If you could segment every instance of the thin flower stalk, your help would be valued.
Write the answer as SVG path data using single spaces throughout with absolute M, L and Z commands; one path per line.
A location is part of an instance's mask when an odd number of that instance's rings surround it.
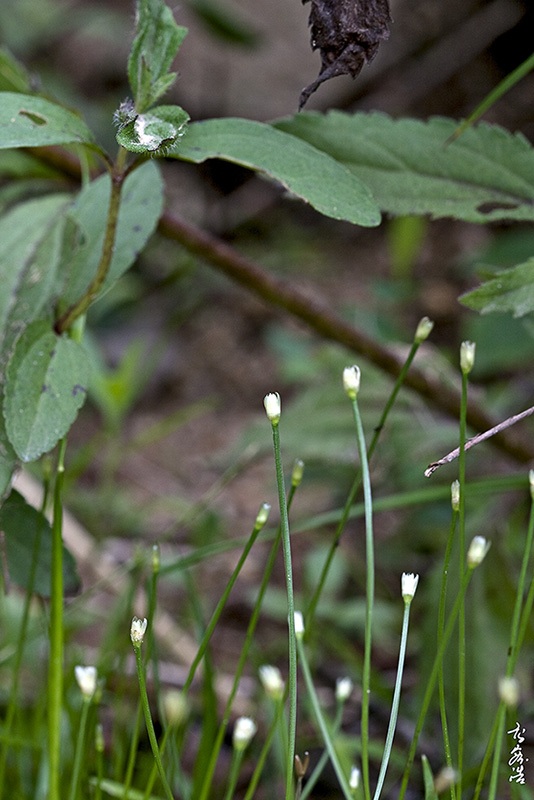
M 293 770 L 295 751 L 297 704 L 297 655 L 295 631 L 293 582 L 289 522 L 280 447 L 279 423 L 280 417 L 280 399 L 278 395 L 268 395 L 265 400 L 267 415 L 271 423 L 280 515 L 287 595 L 287 605 L 289 632 L 289 640 L 288 644 L 289 656 L 288 684 L 289 690 L 289 724 L 287 758 L 286 787 L 286 800 L 293 800 Z M 278 397 L 278 409 L 274 402 L 267 400 L 274 397 Z
M 383 755 L 376 787 L 373 800 L 379 800 L 383 786 L 391 753 L 395 732 L 400 702 L 400 698 L 408 632 L 411 601 L 417 585 L 417 580 L 414 580 L 413 591 L 411 591 L 411 597 L 404 595 L 404 610 L 396 680 L 394 690 L 391 713 L 386 738 Z
M 64 629 L 63 611 L 64 601 L 62 521 L 63 517 L 62 500 L 62 490 L 64 479 L 64 462 L 66 446 L 66 438 L 60 441 L 59 447 L 53 504 L 51 581 L 50 614 L 50 655 L 48 685 L 48 734 L 49 800 L 60 800 L 61 796 L 60 778 L 61 748 L 61 720 L 63 697 L 63 675 Z
M 438 614 L 437 647 L 440 647 L 444 632 L 447 588 L 450 565 L 454 536 L 459 509 L 459 482 L 455 481 L 451 489 L 452 516 L 446 548 L 442 574 Z M 441 722 L 444 744 L 445 756 L 447 767 L 453 768 L 453 759 L 450 741 L 446 709 L 443 661 L 439 664 L 438 683 L 438 688 Z M 456 789 L 454 783 L 451 787 L 451 800 L 456 800 Z
M 475 567 L 470 565 L 464 574 L 461 585 L 435 656 L 432 669 L 427 684 L 421 709 L 412 740 L 401 784 L 398 800 L 404 800 L 409 778 L 415 757 L 418 741 L 431 700 L 444 654 L 458 617 L 470 581 Z
M 329 752 L 326 748 L 321 755 L 313 771 L 309 777 L 301 793 L 300 800 L 305 800 L 310 795 L 321 775 L 326 765 L 329 758 Z M 344 700 L 337 698 L 336 707 L 336 712 L 332 727 L 332 737 L 334 740 L 341 728 L 344 704 Z
M 76 744 L 73 769 L 69 795 L 69 800 L 76 800 L 80 782 L 83 759 L 84 755 L 85 739 L 89 709 L 93 697 L 82 689 L 83 700 Z
M 460 498 L 459 509 L 459 577 L 461 582 L 465 572 L 465 505 L 466 483 L 466 426 L 467 408 L 468 376 L 474 364 L 475 348 L 474 343 L 466 341 L 462 343 L 460 350 L 460 361 L 462 377 L 461 404 L 460 410 L 459 475 Z M 465 729 L 466 658 L 466 631 L 465 606 L 463 601 L 460 606 L 458 625 L 458 742 L 457 765 L 458 776 L 457 789 L 457 796 L 462 797 L 462 779 Z
M 349 784 L 349 781 L 342 768 L 334 746 L 333 740 L 330 728 L 325 719 L 315 689 L 302 637 L 298 637 L 297 642 L 300 665 L 303 672 L 307 690 L 316 719 L 330 759 L 345 799 L 346 800 L 353 800 L 354 796 Z
M 370 477 L 363 427 L 359 410 L 357 396 L 352 396 L 351 401 L 355 419 L 360 460 L 364 498 L 366 542 L 366 603 L 364 659 L 362 681 L 362 718 L 361 723 L 362 775 L 364 795 L 366 800 L 370 800 L 369 761 L 369 716 L 372 632 L 372 621 L 374 601 L 374 551 L 372 509 L 372 499 Z
M 362 476 L 361 470 L 358 470 L 350 490 L 340 519 L 337 526 L 314 593 L 306 610 L 307 628 L 311 630 L 313 620 L 319 600 L 326 582 L 331 565 L 338 548 L 339 542 L 348 519 L 356 496 L 361 484 Z M 375 449 L 382 431 L 399 392 L 404 382 L 409 369 L 423 340 L 418 335 L 419 325 L 408 355 L 396 379 L 379 421 L 375 427 L 373 436 L 368 449 L 367 461 L 370 461 Z
M 141 622 L 135 618 L 132 624 L 131 635 L 132 643 L 134 648 L 140 693 L 147 731 L 152 751 L 158 770 L 164 793 L 168 800 L 174 800 L 173 795 L 168 783 L 163 766 L 152 719 L 146 687 L 145 673 L 141 653 L 142 638 L 146 627 L 146 620 L 137 625 L 135 624 Z

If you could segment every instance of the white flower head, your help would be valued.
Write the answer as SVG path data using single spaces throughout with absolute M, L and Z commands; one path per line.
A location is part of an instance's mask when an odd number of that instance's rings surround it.
M 349 782 L 349 786 L 351 790 L 355 793 L 358 788 L 360 780 L 360 770 L 354 765 L 351 770 Z
M 414 339 L 415 343 L 419 344 L 426 340 L 431 332 L 434 326 L 434 322 L 424 315 L 419 322 L 417 327 Z
M 415 593 L 418 583 L 419 579 L 419 575 L 411 573 L 403 573 L 401 579 L 401 591 L 404 602 L 411 602 Z
M 264 405 L 267 416 L 272 425 L 277 425 L 280 419 L 281 413 L 281 399 L 279 393 L 269 393 L 264 398 Z
M 134 616 L 132 621 L 131 626 L 130 634 L 132 643 L 134 647 L 142 643 L 147 626 L 147 619 L 145 618 L 141 620 Z
M 529 482 L 531 498 L 534 499 L 534 470 L 530 470 L 529 473 Z
M 467 553 L 467 561 L 469 569 L 473 569 L 476 567 L 483 561 L 490 547 L 490 543 L 483 536 L 475 536 L 472 540 Z
M 361 373 L 360 368 L 356 365 L 344 368 L 343 375 L 343 386 L 346 393 L 352 400 L 356 399 L 360 386 L 360 381 Z
M 519 683 L 517 679 L 513 677 L 501 677 L 498 686 L 500 699 L 502 700 L 507 707 L 516 707 L 519 701 Z
M 465 341 L 461 343 L 460 352 L 460 363 L 461 369 L 464 374 L 468 374 L 473 368 L 475 360 L 475 354 L 476 344 L 469 341 Z
M 97 681 L 97 669 L 93 666 L 75 666 L 75 677 L 79 687 L 85 699 L 91 699 L 96 689 Z
M 256 732 L 257 726 L 251 718 L 247 717 L 239 717 L 236 721 L 233 734 L 233 746 L 235 750 L 242 751 L 246 748 Z
M 353 684 L 352 680 L 348 677 L 344 677 L 342 678 L 338 678 L 336 682 L 336 700 L 340 702 L 345 702 L 349 697 L 353 689 Z
M 262 665 L 259 670 L 259 675 L 264 689 L 268 696 L 275 700 L 279 700 L 283 696 L 285 684 L 280 671 L 277 667 L 270 665 Z
M 305 631 L 303 614 L 299 611 L 295 611 L 294 616 L 295 634 L 297 639 L 302 639 Z

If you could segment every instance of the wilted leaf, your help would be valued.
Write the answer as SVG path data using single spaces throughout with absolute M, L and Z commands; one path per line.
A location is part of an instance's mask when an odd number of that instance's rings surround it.
M 461 296 L 460 301 L 466 306 L 483 314 L 494 312 L 512 312 L 514 317 L 520 317 L 534 310 L 534 257 L 526 262 L 501 272 L 494 278 L 484 283 L 479 287 Z
M 378 50 L 380 42 L 389 37 L 388 24 L 391 20 L 388 0 L 311 0 L 311 10 L 309 19 L 312 49 L 320 49 L 322 65 L 318 78 L 302 91 L 298 108 L 303 107 L 313 92 L 324 82 L 336 76 L 347 74 L 354 78 L 358 75 L 365 63 L 370 62 Z
M 93 135 L 79 117 L 56 104 L 39 97 L 15 92 L 0 92 L 0 148 L 35 147 L 39 146 L 74 143 L 82 143 L 94 145 Z
M 227 118 L 210 120 L 191 124 L 186 135 L 177 148 L 170 152 L 169 156 L 199 163 L 211 158 L 219 158 L 260 171 L 279 182 L 292 193 L 309 203 L 320 212 L 332 218 L 345 220 L 364 226 L 377 226 L 380 222 L 380 213 L 367 187 L 343 166 L 330 157 L 294 136 L 287 135 L 267 124 L 243 119 Z
M 51 586 L 52 534 L 50 524 L 44 515 L 29 505 L 19 493 L 13 490 L 0 509 L 0 527 L 5 537 L 5 546 L 2 551 L 6 558 L 7 573 L 11 582 L 24 590 L 31 588 L 33 592 L 44 597 L 49 597 Z M 73 594 L 79 590 L 80 581 L 76 571 L 75 561 L 69 551 L 63 547 L 63 571 L 64 589 L 67 594 Z M 30 582 L 32 563 L 37 540 L 39 538 L 34 579 L 30 588 Z
M 66 335 L 57 336 L 45 321 L 38 321 L 28 326 L 18 341 L 7 368 L 4 403 L 4 414 L 7 435 L 19 458 L 25 462 L 31 461 L 53 448 L 60 438 L 66 434 L 86 398 L 89 378 L 89 365 L 87 356 L 82 346 Z
M 304 112 L 273 124 L 276 128 L 301 138 L 343 164 L 367 186 L 381 209 L 395 215 L 428 215 L 435 218 L 450 217 L 472 222 L 488 222 L 505 219 L 534 220 L 534 148 L 522 134 L 513 134 L 496 125 L 480 124 L 469 129 L 457 140 L 445 145 L 458 126 L 454 119 L 432 118 L 425 122 L 412 119 L 394 120 L 381 113 L 365 113 L 349 114 L 332 110 L 326 115 L 313 112 Z

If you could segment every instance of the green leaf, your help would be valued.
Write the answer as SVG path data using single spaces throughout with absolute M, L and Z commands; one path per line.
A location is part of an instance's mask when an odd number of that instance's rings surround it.
M 58 105 L 36 96 L 12 92 L 0 92 L 0 149 L 78 143 L 94 145 L 94 139 L 91 132 L 78 116 Z
M 138 115 L 119 130 L 116 137 L 118 143 L 128 150 L 137 153 L 155 152 L 162 147 L 162 155 L 185 133 L 189 116 L 184 110 L 177 106 L 157 106 L 146 113 Z
M 30 76 L 25 68 L 13 55 L 6 47 L 0 47 L 0 91 L 11 91 L 27 93 L 31 91 L 31 83 Z
M 435 789 L 433 777 L 431 768 L 428 759 L 425 755 L 422 755 L 423 774 L 424 778 L 425 794 L 425 800 L 438 800 L 438 796 Z
M 219 158 L 260 171 L 279 182 L 292 193 L 309 203 L 320 212 L 335 219 L 345 220 L 364 226 L 377 226 L 380 222 L 379 210 L 366 186 L 345 167 L 324 153 L 296 137 L 283 132 L 263 123 L 242 119 L 229 118 L 204 121 L 190 124 L 186 135 L 177 148 L 167 155 L 198 163 L 210 158 Z
M 2 288 L 0 295 L 0 384 L 6 362 L 11 354 L 15 340 L 29 323 L 50 310 L 57 292 L 56 275 L 63 256 L 63 237 L 65 221 L 64 212 L 70 202 L 68 195 L 52 195 L 20 204 L 0 218 L 0 284 Z
M 19 339 L 7 368 L 4 403 L 4 413 L 7 434 L 14 449 L 21 460 L 25 462 L 34 460 L 52 448 L 67 433 L 87 395 L 89 376 L 88 358 L 82 346 L 65 335 L 58 337 L 45 321 L 37 321 L 30 325 Z
M 501 272 L 494 278 L 484 283 L 476 289 L 464 294 L 460 298 L 460 302 L 470 308 L 484 314 L 492 312 L 512 312 L 514 317 L 520 317 L 534 310 L 534 257 L 514 267 Z
M 109 272 L 100 294 L 108 290 L 132 264 L 155 229 L 163 208 L 163 184 L 158 167 L 154 162 L 147 162 L 128 175 L 124 184 L 113 256 Z M 101 256 L 110 194 L 110 179 L 108 175 L 104 175 L 83 189 L 73 206 L 72 217 L 82 233 L 82 239 L 66 266 L 67 270 L 65 287 L 62 293 L 61 312 L 78 300 L 83 294 L 94 277 Z
M 5 546 L 3 550 L 6 560 L 7 572 L 12 583 L 25 590 L 30 589 L 31 567 L 37 538 L 39 547 L 32 590 L 43 597 L 50 597 L 50 585 L 52 550 L 52 533 L 50 525 L 45 516 L 27 503 L 19 493 L 13 490 L 0 509 L 0 526 L 5 536 Z M 63 574 L 65 593 L 75 594 L 80 588 L 80 581 L 76 571 L 76 564 L 70 552 L 63 546 Z
M 0 415 L 0 500 L 3 499 L 10 489 L 12 477 L 18 463 L 18 458 L 8 439 L 5 427 L 3 416 Z
M 453 119 L 433 118 L 426 122 L 410 119 L 394 120 L 381 113 L 360 113 L 352 115 L 337 111 L 332 111 L 325 115 L 308 111 L 274 123 L 277 129 L 299 137 L 343 164 L 368 187 L 382 210 L 395 215 L 429 215 L 434 218 L 451 217 L 478 223 L 504 219 L 534 220 L 534 152 L 529 142 L 520 134 L 512 134 L 498 126 L 481 124 L 466 131 L 457 141 L 446 144 L 458 125 Z
M 175 80 L 176 74 L 168 71 L 187 33 L 187 29 L 176 24 L 171 11 L 162 0 L 140 0 L 138 7 L 137 33 L 133 43 L 128 63 L 128 76 L 135 102 L 135 107 L 138 113 L 143 113 L 161 97 Z

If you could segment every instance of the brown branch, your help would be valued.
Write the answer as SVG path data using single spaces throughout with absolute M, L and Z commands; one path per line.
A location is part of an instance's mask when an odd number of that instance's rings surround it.
M 344 346 L 364 357 L 394 378 L 398 376 L 404 360 L 393 351 L 337 317 L 325 305 L 314 300 L 290 283 L 275 277 L 241 255 L 224 242 L 167 212 L 160 219 L 159 230 L 163 235 L 176 241 L 270 304 L 282 308 L 295 317 L 305 322 L 315 332 Z M 412 365 L 405 379 L 405 384 L 440 410 L 457 420 L 459 416 L 460 402 L 460 393 Z M 534 453 L 524 440 L 511 436 L 509 432 L 501 432 L 491 440 L 494 446 L 519 462 L 527 462 L 534 458 Z M 467 410 L 467 424 L 475 430 L 484 431 L 498 424 L 485 410 L 472 401 Z

